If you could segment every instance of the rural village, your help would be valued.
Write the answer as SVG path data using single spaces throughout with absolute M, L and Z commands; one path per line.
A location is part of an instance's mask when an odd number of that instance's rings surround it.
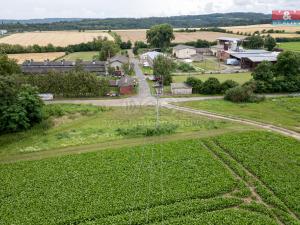
M 170 224 L 263 225 L 268 224 L 291 225 L 300 223 L 300 10 L 274 10 L 272 14 L 258 13 L 232 13 L 166 17 L 94 19 L 57 19 L 3 20 L 0 27 L 0 225 L 89 224 Z

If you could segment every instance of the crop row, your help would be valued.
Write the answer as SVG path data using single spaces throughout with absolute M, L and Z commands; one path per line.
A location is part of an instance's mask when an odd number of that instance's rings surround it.
M 83 222 L 115 217 L 125 214 L 137 213 L 141 211 L 146 211 L 146 221 L 151 219 L 152 210 L 157 217 L 156 206 L 167 210 L 169 205 L 184 201 L 191 200 L 186 204 L 190 204 L 198 199 L 208 199 L 217 197 L 240 188 L 240 185 L 222 163 L 214 159 L 210 152 L 203 148 L 198 140 L 193 141 L 181 141 L 165 144 L 148 145 L 132 148 L 128 148 L 56 158 L 46 160 L 18 163 L 6 165 L 0 165 L 0 181 L 1 185 L 0 194 L 0 224 L 78 224 Z M 177 208 L 178 212 L 186 210 L 183 203 L 183 208 Z M 173 211 L 177 209 L 171 207 Z

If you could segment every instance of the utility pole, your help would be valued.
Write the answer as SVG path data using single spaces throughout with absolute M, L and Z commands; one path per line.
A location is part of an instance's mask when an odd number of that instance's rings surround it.
M 162 95 L 163 91 L 163 80 L 162 76 L 160 76 L 160 80 L 159 81 L 154 87 L 156 91 L 156 101 L 157 99 L 156 104 L 156 128 L 160 127 L 159 126 L 159 122 L 160 112 L 159 114 L 160 106 L 160 96 Z

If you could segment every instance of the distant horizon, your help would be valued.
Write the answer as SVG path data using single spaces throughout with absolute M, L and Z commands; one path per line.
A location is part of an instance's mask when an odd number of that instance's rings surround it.
M 36 19 L 59 18 L 97 19 L 114 18 L 138 18 L 161 17 L 168 17 L 188 15 L 202 15 L 216 13 L 245 12 L 254 12 L 258 13 L 271 14 L 272 10 L 287 9 L 293 10 L 300 9 L 300 4 L 299 0 L 291 0 L 287 1 L 281 0 L 216 0 L 185 0 L 184 2 L 181 0 L 153 0 L 149 1 L 143 0 L 130 0 L 126 1 L 120 0 L 113 0 L 109 1 L 101 0 L 87 0 L 83 1 L 75 0 L 58 0 L 46 1 L 24 0 L 3 1 L 1 9 L 1 14 L 2 20 L 25 20 Z
M 233 12 L 228 12 L 222 13 L 218 12 L 214 13 L 209 13 L 189 14 L 179 15 L 161 16 L 157 16 L 137 17 L 106 17 L 100 18 L 94 17 L 48 17 L 34 18 L 30 18 L 26 19 L 20 18 L 14 19 L 0 18 L 0 21 L 22 21 L 41 20 L 51 20 L 49 19 L 57 20 L 61 19 L 62 20 L 80 20 L 87 19 L 96 20 L 115 19 L 119 19 L 123 18 L 128 19 L 138 19 L 157 18 L 164 18 L 186 16 L 195 16 L 204 15 L 221 14 L 240 13 L 246 13 L 244 14 L 251 13 L 255 13 L 267 15 L 271 15 L 272 13 L 273 12 L 268 13 L 264 13 L 249 11 L 245 12 L 239 11 L 231 11 Z

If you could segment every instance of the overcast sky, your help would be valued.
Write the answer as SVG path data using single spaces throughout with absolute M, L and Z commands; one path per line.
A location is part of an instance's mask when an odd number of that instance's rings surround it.
M 42 18 L 96 18 L 119 17 L 138 17 L 161 16 L 185 15 L 196 14 L 205 14 L 217 12 L 257 12 L 270 13 L 274 9 L 296 9 L 300 10 L 300 0 L 1 0 L 1 8 L 0 19 L 19 19 Z

